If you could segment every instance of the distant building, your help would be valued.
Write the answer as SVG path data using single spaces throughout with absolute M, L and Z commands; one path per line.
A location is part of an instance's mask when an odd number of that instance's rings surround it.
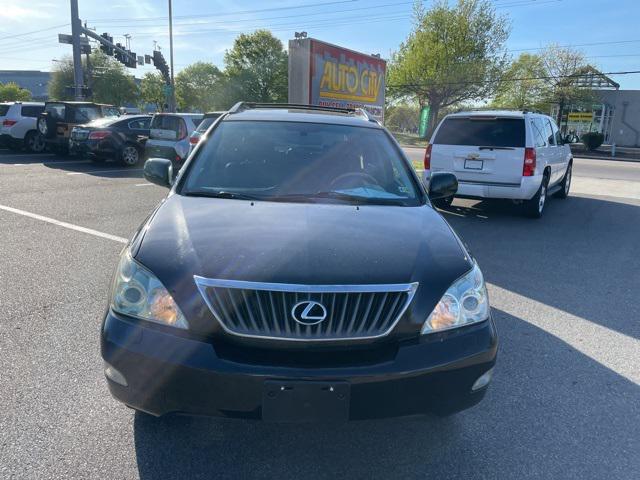
M 34 70 L 0 70 L 0 83 L 7 83 L 12 82 L 17 84 L 21 87 L 30 91 L 32 95 L 33 100 L 40 101 L 46 101 L 48 98 L 48 93 L 47 89 L 49 81 L 51 77 L 51 73 Z
M 620 85 L 607 76 L 592 67 L 586 67 L 575 82 L 578 86 L 592 89 L 599 102 L 593 104 L 590 108 L 583 106 L 568 106 L 563 114 L 560 128 L 563 134 L 574 134 L 579 137 L 586 132 L 596 131 L 604 134 L 606 144 L 615 144 L 619 146 L 634 147 L 640 147 L 640 90 L 620 90 Z M 552 113 L 555 119 L 557 115 L 557 105 Z

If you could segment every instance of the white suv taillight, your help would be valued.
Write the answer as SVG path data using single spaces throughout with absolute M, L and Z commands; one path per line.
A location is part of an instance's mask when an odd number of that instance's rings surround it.
M 425 151 L 424 160 L 424 169 L 426 170 L 430 170 L 431 158 L 432 148 L 432 144 L 428 144 Z
M 524 158 L 523 171 L 522 175 L 526 177 L 529 176 L 533 176 L 535 172 L 536 164 L 536 152 L 534 148 L 525 148 Z

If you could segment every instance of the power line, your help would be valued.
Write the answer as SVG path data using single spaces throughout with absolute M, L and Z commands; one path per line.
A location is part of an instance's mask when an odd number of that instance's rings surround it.
M 50 27 L 42 29 L 32 31 L 19 34 L 11 35 L 0 37 L 0 40 L 8 39 L 9 38 L 13 38 L 31 35 L 31 34 L 43 32 L 65 27 L 71 25 L 68 23 L 64 24 L 63 24 Z
M 564 78 L 572 78 L 576 79 L 581 78 L 588 78 L 594 76 L 593 72 L 588 73 L 568 75 L 548 76 L 527 77 L 515 78 L 504 78 L 488 80 L 484 79 L 474 80 L 469 80 L 454 82 L 442 82 L 427 84 L 420 83 L 392 84 L 386 86 L 392 88 L 430 86 L 453 85 L 480 84 L 485 84 L 522 81 L 537 80 L 552 80 Z M 621 75 L 640 74 L 640 70 L 634 70 L 632 71 L 600 72 L 599 73 L 603 75 Z
M 320 6 L 328 6 L 332 5 L 356 2 L 360 0 L 335 0 L 335 1 L 316 3 L 303 5 L 283 7 L 277 7 L 261 9 L 250 10 L 230 12 L 221 12 L 205 14 L 183 15 L 178 15 L 173 17 L 174 19 L 191 18 L 197 18 L 214 17 L 246 14 L 261 13 L 272 11 L 278 11 L 299 9 L 310 8 Z M 143 21 L 168 20 L 168 16 L 163 16 L 159 17 L 116 18 L 106 19 L 93 19 L 89 21 L 93 23 L 99 22 L 104 23 L 115 22 L 124 20 L 129 21 Z
M 560 45 L 559 48 L 566 48 L 587 46 L 608 45 L 630 43 L 635 43 L 640 42 L 640 39 L 636 39 L 632 40 L 621 40 L 617 41 L 595 42 L 576 44 Z M 515 52 L 524 51 L 543 50 L 548 47 L 537 47 L 535 48 L 511 49 L 506 51 Z

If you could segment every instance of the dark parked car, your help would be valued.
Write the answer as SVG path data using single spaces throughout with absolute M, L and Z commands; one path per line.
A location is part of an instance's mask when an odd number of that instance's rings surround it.
M 151 116 L 147 115 L 128 116 L 98 119 L 85 125 L 74 127 L 71 133 L 70 144 L 70 152 L 88 156 L 93 160 L 97 162 L 113 159 L 126 166 L 137 166 L 143 157 L 144 145 L 149 135 Z
M 118 110 L 108 105 L 86 102 L 55 101 L 45 103 L 44 112 L 39 115 L 37 122 L 37 130 L 48 147 L 53 153 L 64 154 L 68 153 L 70 133 L 74 126 L 85 124 L 97 119 L 109 116 L 116 116 Z
M 148 159 L 144 168 L 147 180 L 171 188 L 170 193 L 138 230 L 121 255 L 101 333 L 101 347 L 109 388 L 116 399 L 134 408 L 155 415 L 178 413 L 263 419 L 270 421 L 335 421 L 436 412 L 443 416 L 471 406 L 482 400 L 491 379 L 496 356 L 497 338 L 483 277 L 477 263 L 441 215 L 432 206 L 429 200 L 451 196 L 458 187 L 454 175 L 434 172 L 427 193 L 401 149 L 386 130 L 362 111 L 304 106 L 239 104 L 226 113 L 192 154 L 173 183 L 172 163 L 167 159 Z

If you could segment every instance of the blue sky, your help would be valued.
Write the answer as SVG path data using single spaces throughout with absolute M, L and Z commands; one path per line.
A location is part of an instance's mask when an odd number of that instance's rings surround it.
M 258 28 L 268 28 L 286 44 L 296 31 L 307 31 L 309 36 L 368 53 L 379 53 L 387 59 L 411 30 L 412 0 L 237 0 L 231 1 L 209 0 L 173 0 L 175 61 L 176 71 L 197 60 L 211 61 L 222 68 L 224 51 L 232 46 L 234 38 L 241 32 L 250 32 Z M 513 27 L 507 48 L 515 55 L 524 50 L 533 52 L 552 41 L 561 45 L 578 45 L 592 63 L 603 71 L 640 70 L 640 0 L 492 0 L 498 10 L 510 18 Z M 70 46 L 57 44 L 57 33 L 69 33 L 69 0 L 33 0 L 29 2 L 8 2 L 0 7 L 0 69 L 20 69 L 51 70 L 52 61 L 72 52 Z M 110 32 L 116 40 L 124 43 L 124 34 L 131 34 L 131 49 L 139 54 L 151 53 L 154 39 L 158 41 L 168 60 L 167 0 L 80 0 L 80 17 L 99 33 Z M 612 77 L 626 89 L 640 89 L 640 74 Z M 153 68 L 147 66 L 135 70 L 136 77 Z

